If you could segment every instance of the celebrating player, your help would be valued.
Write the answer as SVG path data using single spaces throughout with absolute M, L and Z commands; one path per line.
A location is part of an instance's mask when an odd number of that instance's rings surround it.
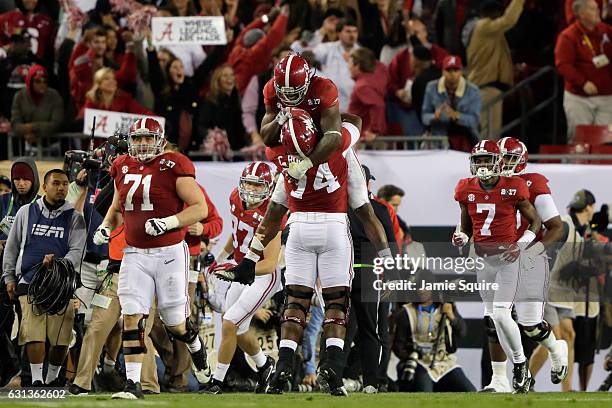
M 185 156 L 174 152 L 163 152 L 166 142 L 163 129 L 159 122 L 151 118 L 137 120 L 129 129 L 128 138 L 129 155 L 121 156 L 114 161 L 110 171 L 115 183 L 115 190 L 112 204 L 94 237 L 96 243 L 108 242 L 110 231 L 124 222 L 127 245 L 119 274 L 118 294 L 124 319 L 123 342 L 123 352 L 125 356 L 127 381 L 124 391 L 113 395 L 113 398 L 132 399 L 143 398 L 140 380 L 142 362 L 145 351 L 144 335 L 145 323 L 155 296 L 162 320 L 173 337 L 186 343 L 192 358 L 194 373 L 199 382 L 207 382 L 209 375 L 205 349 L 201 340 L 189 321 L 188 281 L 189 253 L 185 241 L 186 227 L 206 217 L 208 210 L 203 193 L 196 183 L 194 166 Z
M 256 262 L 280 227 L 268 218 L 273 205 L 285 212 L 288 208 L 291 212 L 288 222 L 290 229 L 285 251 L 286 271 L 286 301 L 283 312 L 278 364 L 266 392 L 274 394 L 281 393 L 286 383 L 291 380 L 295 351 L 301 339 L 317 278 L 320 280 L 325 308 L 324 332 L 327 359 L 319 369 L 319 383 L 324 387 L 328 386 L 332 395 L 347 395 L 342 382 L 343 352 L 346 321 L 348 314 L 350 287 L 352 279 L 352 247 L 346 213 L 348 205 L 347 178 L 348 168 L 344 157 L 350 147 L 359 137 L 359 127 L 346 121 L 342 126 L 342 147 L 329 161 L 307 171 L 306 176 L 296 184 L 286 180 L 281 173 L 272 197 L 272 202 L 252 241 L 248 253 L 237 268 L 217 275 L 222 278 L 240 281 L 249 279 L 251 265 Z M 282 167 L 308 155 L 316 146 L 316 130 L 308 113 L 300 109 L 293 109 L 289 119 L 282 129 L 282 146 L 275 148 L 275 162 Z
M 511 356 L 514 365 L 513 376 L 513 387 L 516 393 L 528 393 L 531 382 L 531 378 L 528 368 L 528 361 L 523 351 L 519 327 L 512 318 L 511 311 L 519 280 L 519 257 L 522 249 L 534 240 L 541 226 L 541 221 L 535 209 L 529 202 L 529 190 L 525 181 L 517 177 L 500 177 L 500 149 L 494 141 L 485 140 L 480 142 L 473 148 L 470 156 L 471 172 L 475 177 L 460 180 L 455 189 L 455 200 L 459 202 L 461 210 L 461 228 L 453 234 L 452 244 L 460 247 L 467 244 L 473 235 L 476 254 L 484 258 L 485 267 L 477 271 L 477 281 L 495 282 L 498 286 L 498 291 L 484 290 L 480 292 L 485 308 L 485 323 L 489 329 L 496 329 L 502 346 L 507 355 Z M 519 238 L 517 227 L 517 209 L 530 225 Z
M 557 340 L 548 323 L 543 318 L 544 306 L 548 284 L 548 259 L 546 253 L 546 248 L 558 242 L 563 234 L 563 224 L 551 195 L 547 180 L 543 175 L 536 173 L 525 173 L 528 155 L 526 146 L 516 138 L 505 137 L 498 141 L 502 158 L 501 174 L 505 176 L 518 176 L 525 181 L 529 189 L 529 201 L 534 206 L 546 229 L 546 235 L 542 230 L 538 233 L 534 242 L 522 255 L 520 275 L 520 286 L 518 298 L 515 306 L 518 318 L 518 323 L 523 332 L 550 352 L 551 362 L 551 380 L 555 385 L 563 381 L 568 371 L 568 346 L 564 340 Z M 509 392 L 510 388 L 506 375 L 506 356 L 499 342 L 496 331 L 492 329 L 488 331 L 490 337 L 489 346 L 493 374 L 491 383 L 484 388 L 485 391 L 502 392 Z M 521 235 L 528 229 L 528 223 L 522 216 L 519 220 L 517 235 Z
M 218 363 L 211 382 L 204 387 L 203 392 L 210 394 L 220 394 L 225 376 L 233 357 L 236 345 L 253 358 L 258 370 L 258 381 L 255 393 L 263 393 L 274 367 L 274 359 L 265 356 L 256 338 L 249 329 L 251 320 L 255 312 L 276 293 L 282 289 L 280 273 L 276 268 L 281 246 L 281 233 L 279 232 L 265 249 L 260 261 L 256 264 L 256 276 L 253 284 L 248 286 L 233 281 L 226 295 L 222 327 L 222 336 L 218 354 Z M 227 269 L 236 263 L 224 263 L 232 253 L 236 262 L 240 262 L 247 253 L 251 239 L 265 214 L 273 188 L 273 179 L 271 167 L 263 162 L 253 162 L 246 166 L 240 178 L 239 187 L 234 189 L 230 196 L 230 208 L 232 219 L 232 233 L 221 252 L 216 259 L 217 264 L 209 268 L 212 272 Z

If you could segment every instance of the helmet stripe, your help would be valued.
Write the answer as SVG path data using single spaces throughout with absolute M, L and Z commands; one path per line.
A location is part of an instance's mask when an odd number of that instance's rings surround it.
M 290 85 L 290 81 L 291 65 L 292 61 L 295 56 L 295 54 L 291 54 L 288 59 L 287 64 L 285 70 L 285 87 L 289 87 Z
M 251 175 L 256 177 L 257 175 L 257 171 L 258 167 L 261 162 L 257 161 L 258 162 L 254 162 L 254 165 L 251 172 Z
M 297 140 L 294 129 L 293 124 L 293 118 L 289 118 L 289 125 L 290 133 L 294 146 L 296 149 L 298 153 L 302 158 L 306 157 L 302 151 Z

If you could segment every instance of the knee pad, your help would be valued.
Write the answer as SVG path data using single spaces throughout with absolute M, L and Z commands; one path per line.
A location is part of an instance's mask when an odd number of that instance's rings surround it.
M 181 335 L 172 332 L 165 326 L 166 330 L 168 334 L 171 339 L 175 339 L 185 343 L 189 343 L 190 344 L 194 342 L 198 335 L 198 332 L 192 323 L 190 319 L 187 318 L 185 321 L 185 326 L 186 330 L 185 334 Z
M 300 291 L 294 289 L 290 287 L 285 287 L 285 300 L 281 320 L 281 324 L 290 323 L 295 323 L 299 325 L 303 328 L 307 326 L 306 318 L 308 311 L 306 307 L 300 303 L 296 302 L 290 302 L 289 297 L 300 299 L 311 300 L 313 293 L 312 289 L 310 292 Z M 287 316 L 286 311 L 290 309 L 299 310 L 303 313 L 303 318 L 299 316 Z
M 519 324 L 522 331 L 529 337 L 533 340 L 537 342 L 541 342 L 548 338 L 551 332 L 551 328 L 549 324 L 544 319 L 543 321 L 534 326 L 527 328 L 524 326 Z
M 128 341 L 139 341 L 139 346 L 127 346 L 123 345 L 123 351 L 124 355 L 130 355 L 145 354 L 147 351 L 145 343 L 145 334 L 146 320 L 149 315 L 143 315 L 138 323 L 138 329 L 134 330 L 125 330 L 125 319 L 123 325 L 122 340 L 123 342 Z
M 485 329 L 488 339 L 489 343 L 492 343 L 499 344 L 499 339 L 493 319 L 489 316 L 485 316 L 484 319 L 485 325 Z
M 345 327 L 347 326 L 350 307 L 350 289 L 344 288 L 334 292 L 323 293 L 323 298 L 325 302 L 325 318 L 323 322 L 323 326 L 330 324 L 333 324 Z M 334 317 L 329 317 L 329 312 L 332 310 L 338 310 L 342 312 L 344 316 L 340 318 Z

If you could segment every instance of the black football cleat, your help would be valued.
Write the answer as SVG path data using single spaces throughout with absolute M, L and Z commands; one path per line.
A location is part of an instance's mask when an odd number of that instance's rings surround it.
M 528 394 L 531 384 L 531 375 L 529 371 L 529 361 L 525 360 L 524 362 L 520 363 L 515 363 L 513 369 L 513 378 L 512 383 L 514 390 L 514 394 Z
M 275 363 L 273 358 L 267 355 L 266 363 L 260 368 L 258 368 L 258 376 L 257 383 L 255 389 L 255 394 L 261 394 L 266 392 L 266 389 L 274 372 Z
M 287 384 L 292 382 L 292 376 L 291 372 L 287 369 L 281 369 L 278 371 L 274 372 L 266 389 L 266 394 L 283 394 L 283 391 L 287 389 Z
M 335 372 L 332 368 L 328 367 L 320 367 L 318 375 L 317 380 L 320 385 L 322 390 L 329 390 L 329 393 L 333 396 L 348 396 L 348 393 L 345 388 L 342 379 Z
M 144 396 L 140 382 L 135 383 L 131 380 L 127 380 L 124 390 L 120 392 L 116 393 L 111 396 L 112 399 L 122 399 L 133 400 L 144 399 Z
M 199 393 L 205 394 L 209 394 L 213 395 L 222 394 L 223 392 L 222 393 L 223 382 L 220 381 L 213 378 L 210 382 L 204 385 L 199 391 Z

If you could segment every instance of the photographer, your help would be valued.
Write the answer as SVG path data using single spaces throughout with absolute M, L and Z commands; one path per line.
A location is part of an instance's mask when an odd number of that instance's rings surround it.
M 445 303 L 433 302 L 432 293 L 428 290 L 417 290 L 415 302 L 406 304 L 395 313 L 392 349 L 400 360 L 397 367 L 399 391 L 420 392 L 474 392 L 475 388 L 458 365 L 454 354 L 457 349 L 457 338 L 465 336 L 467 329 L 466 324 L 453 303 Z M 433 272 L 422 270 L 416 275 L 417 287 L 421 287 L 421 282 L 435 282 Z
M 545 312 L 545 319 L 553 326 L 553 330 L 559 333 L 558 337 L 567 341 L 569 349 L 568 362 L 568 375 L 563 382 L 562 391 L 571 391 L 573 365 L 575 360 L 581 364 L 581 388 L 585 389 L 592 365 L 595 346 L 596 318 L 599 313 L 598 295 L 596 277 L 599 273 L 597 266 L 597 260 L 602 254 L 609 253 L 609 244 L 596 242 L 591 239 L 590 223 L 595 211 L 595 196 L 589 191 L 584 189 L 575 193 L 573 200 L 569 205 L 569 214 L 563 216 L 564 232 L 556 258 L 552 267 L 548 300 Z
M 30 291 L 30 284 L 41 277 L 53 276 L 56 287 L 45 288 L 50 290 L 63 289 L 63 285 L 73 284 L 74 269 L 79 268 L 85 240 L 85 225 L 83 216 L 64 200 L 68 190 L 68 176 L 63 170 L 53 169 L 45 174 L 43 188 L 45 195 L 34 202 L 23 206 L 17 213 L 5 247 L 3 263 L 3 277 L 10 299 L 19 299 L 22 311 L 22 318 L 19 333 L 19 345 L 25 344 L 32 374 L 32 385 L 39 388 L 45 384 L 60 385 L 58 374 L 65 360 L 71 338 L 74 315 L 74 310 L 69 299 L 57 298 L 64 303 L 61 311 L 50 310 L 56 314 L 48 313 L 32 303 L 43 304 L 35 291 Z M 45 341 L 50 343 L 48 368 L 46 381 L 43 381 L 43 365 L 45 358 Z
M 38 171 L 34 160 L 26 157 L 15 160 L 11 168 L 10 178 L 11 192 L 0 197 L 0 265 L 5 243 L 17 212 L 22 206 L 30 203 L 39 198 L 37 194 L 39 189 Z M 0 350 L 11 350 L 13 346 L 9 345 L 14 319 L 13 302 L 9 297 L 3 280 L 0 280 Z M 11 357 L 11 353 L 0 353 L 0 385 L 4 384 L 14 375 L 18 368 L 16 358 Z M 17 303 L 16 304 L 18 315 L 22 314 Z

